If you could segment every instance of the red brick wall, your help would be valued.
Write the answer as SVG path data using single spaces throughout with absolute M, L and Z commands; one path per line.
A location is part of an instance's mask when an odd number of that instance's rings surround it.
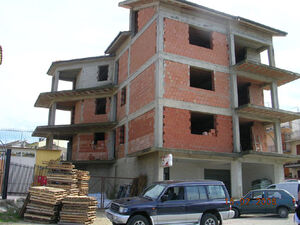
M 128 153 L 136 152 L 150 147 L 154 146 L 154 122 L 155 112 L 156 111 L 152 110 L 144 114 L 129 122 L 129 148 Z
M 127 79 L 128 75 L 128 49 L 119 59 L 119 66 L 118 83 L 120 84 Z
M 163 133 L 164 147 L 167 148 L 188 149 L 195 150 L 201 150 L 219 152 L 227 152 L 229 153 L 233 151 L 232 122 L 232 118 L 228 116 L 216 115 L 216 136 L 210 135 L 199 135 L 191 134 L 190 111 L 186 110 L 164 107 L 164 124 Z
M 148 7 L 150 8 L 140 9 L 142 10 L 138 11 L 138 31 L 140 31 L 150 20 L 155 14 L 156 12 L 156 8 L 152 7 Z
M 94 134 L 80 134 L 74 136 L 73 139 L 72 159 L 75 160 L 108 160 L 107 140 L 108 140 L 107 134 L 105 134 L 105 141 L 98 141 L 96 145 L 92 144 L 94 143 Z
M 133 113 L 139 109 L 153 101 L 154 101 L 155 97 L 155 64 L 153 64 L 149 67 L 142 73 L 133 80 L 130 86 L 130 113 Z
M 117 95 L 117 120 L 120 121 L 126 116 L 126 106 L 127 103 L 128 105 L 128 102 L 126 102 L 126 104 L 124 105 L 121 106 L 121 94 L 122 90 L 121 92 L 122 89 L 120 89 Z
M 169 19 L 165 19 L 164 46 L 164 51 L 171 53 L 184 56 L 201 60 L 213 63 L 227 66 L 229 65 L 228 46 L 227 39 L 225 35 L 217 32 L 212 32 L 212 49 L 197 46 L 189 44 L 189 25 L 181 22 Z
M 264 106 L 264 99 L 263 92 L 263 88 L 257 85 L 253 84 L 252 83 L 250 87 L 249 85 L 249 87 L 250 103 L 256 105 Z
M 130 55 L 131 53 L 130 68 L 130 74 L 134 73 L 139 68 L 156 53 L 156 22 L 154 22 L 132 45 Z
M 266 152 L 268 151 L 267 144 L 266 130 L 264 126 L 261 122 L 254 121 L 252 128 L 252 133 L 253 137 L 252 138 L 253 150 L 261 151 L 261 150 L 256 148 L 256 147 L 260 148 L 259 141 L 259 139 L 262 146 L 262 151 Z M 257 144 L 257 146 L 255 146 L 254 137 L 255 137 Z
M 116 154 L 118 159 L 121 158 L 125 157 L 125 144 L 120 144 L 120 127 L 116 129 Z M 125 141 L 126 139 L 126 127 L 125 129 Z
M 189 66 L 184 64 L 177 63 L 169 61 L 165 61 L 165 90 L 164 97 L 176 100 L 190 102 L 207 105 L 227 108 L 230 107 L 230 91 L 229 74 L 218 72 L 214 72 L 214 91 L 190 87 Z
M 82 107 L 81 108 L 82 101 L 79 101 L 75 106 L 75 124 L 82 123 L 90 123 L 101 122 L 105 122 L 109 121 L 110 105 L 110 98 L 107 98 L 106 101 L 106 114 L 102 114 L 98 115 L 95 114 L 96 104 L 96 99 L 85 99 L 83 102 L 83 108 Z M 80 118 L 81 116 L 81 110 L 83 109 L 83 115 L 83 119 L 82 122 Z

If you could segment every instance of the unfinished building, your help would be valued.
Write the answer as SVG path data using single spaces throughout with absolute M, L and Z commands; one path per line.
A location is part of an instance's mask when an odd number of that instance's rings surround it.
M 299 74 L 275 67 L 275 62 L 272 37 L 285 36 L 285 32 L 239 17 L 230 15 L 189 2 L 181 0 L 128 0 L 118 4 L 130 10 L 130 31 L 120 32 L 107 49 L 104 56 L 53 62 L 47 74 L 53 77 L 51 92 L 41 93 L 34 106 L 49 108 L 49 120 L 47 126 L 38 126 L 34 132 L 34 136 L 47 137 L 49 149 L 54 139 L 69 140 L 68 159 L 83 166 L 93 174 L 106 176 L 131 177 L 146 173 L 149 182 L 166 179 L 178 179 L 199 178 L 223 180 L 233 197 L 240 197 L 251 188 L 251 182 L 258 179 L 267 178 L 276 183 L 284 179 L 283 164 L 293 159 L 293 156 L 283 154 L 280 123 L 300 118 L 299 114 L 279 109 L 278 94 L 278 87 L 299 78 Z M 55 125 L 55 110 L 67 110 L 71 112 L 71 123 L 66 125 Z M 275 152 L 269 149 L 266 142 L 266 126 L 272 125 L 274 130 Z M 167 154 L 172 154 L 174 159 L 172 168 L 161 167 L 161 157 Z M 58 91 L 58 85 L 60 80 L 73 82 L 73 90 Z M 270 90 L 273 107 L 265 107 L 264 102 L 264 90 Z M 260 57 L 262 51 L 268 51 L 269 65 L 262 64 Z

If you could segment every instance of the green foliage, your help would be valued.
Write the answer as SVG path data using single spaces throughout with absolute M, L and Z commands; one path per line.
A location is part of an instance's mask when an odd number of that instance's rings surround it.
M 17 213 L 14 209 L 10 209 L 5 213 L 0 213 L 0 223 L 3 222 L 16 222 L 20 220 L 20 218 L 18 216 L 18 211 Z

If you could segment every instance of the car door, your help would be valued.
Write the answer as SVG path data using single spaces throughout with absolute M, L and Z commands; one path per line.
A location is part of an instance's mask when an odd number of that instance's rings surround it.
M 187 186 L 185 187 L 186 199 L 186 213 L 187 219 L 185 220 L 189 223 L 195 223 L 199 222 L 199 221 L 202 216 L 203 212 L 207 209 L 208 201 L 208 197 L 207 195 L 205 186 L 201 185 L 196 185 L 198 186 Z
M 266 209 L 266 213 L 277 213 L 277 209 L 276 211 L 278 205 L 281 205 L 282 201 L 282 195 L 280 191 L 272 190 L 267 190 L 269 191 L 265 191 L 265 193 L 267 200 Z
M 165 192 L 159 201 L 157 205 L 157 220 L 158 224 L 181 224 L 185 222 L 186 221 L 185 210 L 185 200 L 184 187 L 178 186 L 179 187 L 174 186 L 176 187 L 169 187 Z
M 246 195 L 243 201 L 243 204 L 241 204 L 241 209 L 242 213 L 265 213 L 266 209 L 265 205 L 266 203 L 265 194 L 264 196 L 264 191 L 260 190 L 256 190 L 258 191 L 253 191 Z

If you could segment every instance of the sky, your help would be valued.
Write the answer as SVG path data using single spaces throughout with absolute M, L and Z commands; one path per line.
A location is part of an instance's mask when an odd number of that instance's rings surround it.
M 120 31 L 128 30 L 129 24 L 129 10 L 118 7 L 119 0 L 0 0 L 0 44 L 3 49 L 3 61 L 0 67 L 0 129 L 7 129 L 34 130 L 36 126 L 47 125 L 48 115 L 48 109 L 34 108 L 34 104 L 40 92 L 50 92 L 51 78 L 46 73 L 53 61 L 87 57 L 103 55 L 105 50 L 118 33 Z M 294 0 L 278 1 L 268 1 L 254 0 L 250 1 L 230 0 L 194 0 L 193 2 L 230 14 L 246 18 L 290 33 L 285 37 L 275 37 L 274 41 L 276 66 L 285 69 L 300 73 L 300 62 L 299 58 L 300 46 L 300 14 L 298 13 L 300 1 Z M 300 80 L 279 88 L 279 102 L 281 108 L 296 111 L 300 108 Z M 69 124 L 69 115 L 58 111 L 56 120 L 56 124 Z

